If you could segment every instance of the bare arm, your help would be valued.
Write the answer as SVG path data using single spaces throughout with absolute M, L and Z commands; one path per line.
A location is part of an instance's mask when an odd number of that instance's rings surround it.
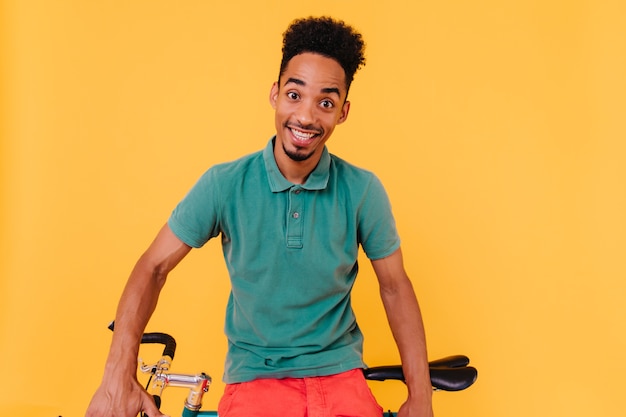
M 371 262 L 379 282 L 381 296 L 388 320 L 399 351 L 409 394 L 407 401 L 400 409 L 398 416 L 407 417 L 407 416 L 432 417 L 432 387 L 430 381 L 424 328 L 420 308 L 413 288 L 404 268 L 401 248 L 388 257 Z
M 178 239 L 165 224 L 147 250 L 137 262 L 128 280 L 117 309 L 115 328 L 101 386 L 96 392 L 86 413 L 86 417 L 135 417 L 139 411 L 144 411 L 151 417 L 161 416 L 150 397 L 141 387 L 136 379 L 138 350 L 142 334 L 156 306 L 160 292 L 164 285 L 168 274 L 189 252 L 191 248 Z

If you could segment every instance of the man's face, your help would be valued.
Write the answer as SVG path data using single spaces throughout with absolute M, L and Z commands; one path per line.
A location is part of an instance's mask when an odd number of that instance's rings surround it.
M 271 90 L 270 101 L 275 111 L 276 139 L 275 152 L 278 161 L 283 160 L 285 155 L 293 162 L 313 161 L 316 165 L 322 153 L 324 145 L 331 135 L 336 125 L 346 121 L 350 105 L 346 100 L 347 95 L 344 70 L 336 60 L 312 53 L 303 53 L 292 57 L 278 83 L 274 83 Z

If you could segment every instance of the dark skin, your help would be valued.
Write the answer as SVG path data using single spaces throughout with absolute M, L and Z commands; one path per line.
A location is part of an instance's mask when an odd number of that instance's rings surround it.
M 276 139 L 274 153 L 278 167 L 285 178 L 296 184 L 304 183 L 319 161 L 325 145 L 336 127 L 347 119 L 350 107 L 343 69 L 335 60 L 312 53 L 303 53 L 292 58 L 279 81 L 273 84 L 270 93 L 270 103 L 275 110 Z M 129 278 L 119 303 L 116 315 L 116 326 L 102 382 L 95 394 L 86 413 L 86 417 L 134 417 L 141 411 L 152 417 L 164 416 L 156 407 L 150 395 L 141 387 L 136 378 L 138 352 L 141 336 L 157 304 L 159 295 L 169 273 L 192 249 L 178 239 L 166 224 L 147 250 L 138 261 Z M 387 258 L 371 261 L 378 280 L 381 297 L 400 355 L 408 389 L 408 398 L 398 412 L 399 417 L 432 417 L 432 392 L 428 368 L 425 337 L 421 314 L 415 293 L 403 265 L 402 250 L 398 250 Z

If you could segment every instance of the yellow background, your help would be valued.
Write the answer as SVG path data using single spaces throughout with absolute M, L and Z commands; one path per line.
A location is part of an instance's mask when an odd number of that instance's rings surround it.
M 354 79 L 351 116 L 328 143 L 332 152 L 376 172 L 388 188 L 402 237 L 407 266 L 422 304 L 431 358 L 457 353 L 468 354 L 479 369 L 479 381 L 466 392 L 434 394 L 437 416 L 623 416 L 626 335 L 626 144 L 626 3 L 620 0 L 411 1 L 329 0 L 307 1 L 65 1 L 7 0 L 0 2 L 1 243 L 0 251 L 0 416 L 81 416 L 100 379 L 110 337 L 106 327 L 131 267 L 182 196 L 207 167 L 262 148 L 273 131 L 273 114 L 268 102 L 269 88 L 277 76 L 282 32 L 295 16 L 331 14 L 358 27 L 367 41 L 368 64 Z M 214 408 L 222 388 L 220 381 L 225 344 L 221 329 L 228 281 L 217 241 L 192 253 L 171 276 L 149 330 L 170 332 L 180 341 L 174 370 L 182 372 L 208 371 L 217 381 L 205 404 Z M 372 365 L 398 361 L 368 264 L 364 258 L 354 303 L 366 336 L 366 360 Z M 384 408 L 397 408 L 405 394 L 400 383 L 371 384 Z M 165 392 L 166 412 L 178 414 L 184 393 L 173 388 Z

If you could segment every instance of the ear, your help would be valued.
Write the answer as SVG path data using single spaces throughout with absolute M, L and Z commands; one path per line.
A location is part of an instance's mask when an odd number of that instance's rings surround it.
M 276 109 L 276 104 L 279 92 L 279 89 L 278 82 L 274 82 L 271 88 L 270 93 L 269 100 L 271 105 L 273 109 Z
M 341 124 L 341 123 L 345 122 L 348 116 L 350 108 L 350 103 L 351 102 L 347 101 L 343 104 L 341 111 L 340 116 L 337 122 L 337 124 Z

